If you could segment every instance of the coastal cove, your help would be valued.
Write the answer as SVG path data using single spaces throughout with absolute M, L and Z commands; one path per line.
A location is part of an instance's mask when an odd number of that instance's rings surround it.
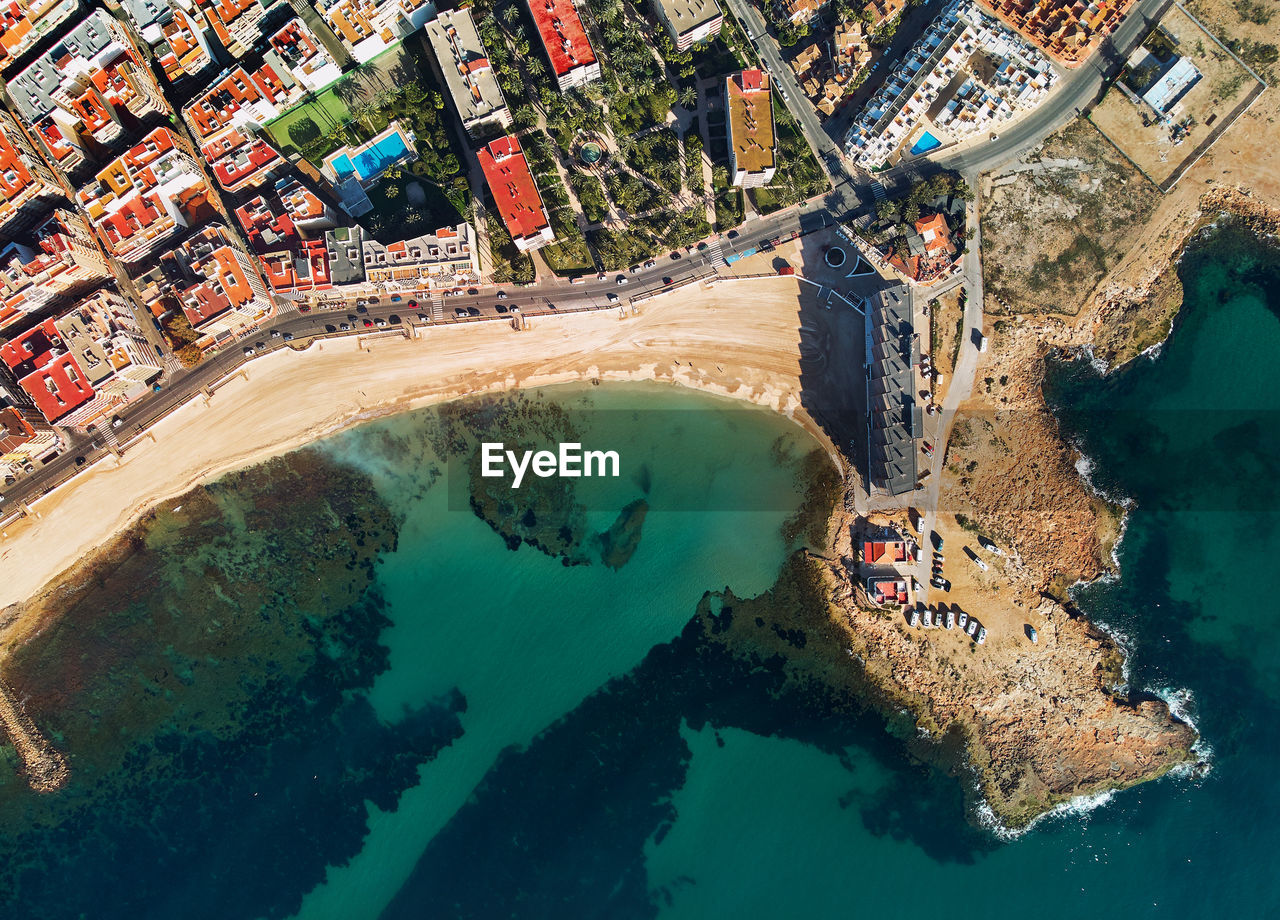
M 81 878 L 110 916 L 275 916 L 309 918 L 460 916 L 783 916 L 865 909 L 923 918 L 954 909 L 957 893 L 979 890 L 988 915 L 1073 918 L 1090 909 L 1189 919 L 1229 909 L 1252 916 L 1280 908 L 1278 893 L 1260 888 L 1276 832 L 1257 819 L 1277 806 L 1268 776 L 1280 699 L 1272 648 L 1248 605 L 1217 603 L 1213 587 L 1233 577 L 1233 539 L 1270 530 L 1268 415 L 1278 380 L 1222 374 L 1223 350 L 1240 334 L 1267 344 L 1277 335 L 1276 258 L 1249 234 L 1197 240 L 1182 262 L 1185 311 L 1162 352 L 1100 378 L 1083 362 L 1051 367 L 1045 393 L 1105 491 L 1137 500 L 1118 550 L 1119 576 L 1075 590 L 1078 607 L 1124 637 L 1130 686 L 1155 692 L 1195 719 L 1213 768 L 1074 803 L 1010 842 L 972 824 L 959 776 L 925 762 L 911 720 L 886 723 L 829 678 L 840 661 L 802 602 L 809 592 L 792 550 L 812 540 L 795 514 L 823 446 L 776 414 L 666 385 L 610 383 L 535 390 L 506 404 L 519 424 L 545 415 L 519 406 L 591 405 L 593 416 L 568 415 L 569 424 L 605 432 L 644 468 L 580 492 L 579 537 L 560 546 L 534 529 L 518 533 L 450 497 L 454 472 L 437 454 L 441 417 L 479 432 L 487 422 L 455 404 L 378 419 L 162 502 L 144 521 L 142 546 L 170 561 L 131 593 L 119 584 L 123 625 L 137 618 L 153 587 L 214 584 L 200 604 L 233 587 L 265 625 L 237 624 L 238 646 L 153 648 L 139 638 L 113 649 L 104 686 L 149 701 L 142 707 L 95 705 L 90 718 L 129 732 L 177 702 L 165 725 L 205 728 L 215 743 L 199 749 L 159 732 L 146 755 L 155 771 L 107 810 L 75 782 L 85 755 L 71 750 L 74 831 L 107 854 L 162 845 L 176 852 L 160 873 L 139 858 L 127 898 L 111 865 L 49 836 L 83 862 L 28 870 L 21 889 L 0 888 L 0 903 L 22 917 L 66 879 Z M 10 651 L 20 692 L 35 688 L 36 648 L 60 660 L 56 625 Z M 180 635 L 199 608 L 168 600 L 145 614 Z M 303 593 L 268 573 L 306 557 L 320 587 Z M 292 707 L 285 681 L 317 691 L 321 679 L 344 691 Z M 179 832 L 181 823 L 236 826 L 196 847 Z M 208 898 L 229 873 L 244 882 L 229 903 Z M 258 682 L 265 659 L 299 662 L 273 681 Z M 135 814 L 176 815 L 150 840 Z M 1222 505 L 1193 501 L 1211 468 Z M 44 799 L 21 816 L 35 828 L 51 815 Z M 1175 414 L 1190 410 L 1215 420 L 1192 431 Z M 52 668 L 39 693 L 56 703 L 60 673 Z M 113 769 L 99 737 L 90 769 Z M 81 571 L 87 592 L 107 576 L 101 568 Z M 73 728 L 41 719 L 56 744 Z M 1211 532 L 1224 555 L 1206 558 L 1202 543 Z M 259 719 L 245 719 L 244 700 L 265 704 Z M 555 415 L 540 431 L 567 431 Z M 317 809 L 309 827 L 294 808 Z M 95 668 L 73 671 L 89 687 Z

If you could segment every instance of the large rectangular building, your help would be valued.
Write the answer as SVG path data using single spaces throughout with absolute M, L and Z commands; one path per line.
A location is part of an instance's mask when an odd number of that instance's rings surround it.
M 0 234 L 11 236 L 29 228 L 41 220 L 56 202 L 63 199 L 63 191 L 53 173 L 37 153 L 24 131 L 6 113 L 0 113 Z
M 723 23 L 723 14 L 716 0 L 653 0 L 656 13 L 669 32 L 678 50 L 686 50 L 694 44 L 718 34 Z
M 477 153 L 481 167 L 491 191 L 498 211 L 517 248 L 522 251 L 528 251 L 552 243 L 555 238 L 548 216 L 518 140 L 514 135 L 509 135 L 492 142 Z
M 495 73 L 468 8 L 462 8 L 444 13 L 426 25 L 426 33 L 463 126 L 469 136 L 475 138 L 506 128 L 511 124 L 512 117 L 497 81 Z
M 601 68 L 578 11 L 573 0 L 526 0 L 545 52 L 549 60 L 561 91 L 580 86 L 601 78 Z
M 111 277 L 111 270 L 101 255 L 84 220 L 79 214 L 58 208 L 50 218 L 23 242 L 13 242 L 0 250 L 0 334 L 8 327 L 18 327 L 24 318 L 53 307 Z
M 452 227 L 438 229 L 434 234 L 424 235 L 387 245 L 367 238 L 363 243 L 366 280 L 392 289 L 397 287 L 409 290 L 422 288 L 445 289 L 479 283 L 480 277 L 474 230 L 465 222 Z
M 774 177 L 777 167 L 777 149 L 770 76 L 758 69 L 750 69 L 726 77 L 726 100 L 731 180 L 733 185 L 741 187 L 757 187 L 767 185 Z

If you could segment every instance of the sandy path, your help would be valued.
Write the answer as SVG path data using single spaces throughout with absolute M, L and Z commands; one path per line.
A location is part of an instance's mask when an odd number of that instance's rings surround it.
M 247 379 L 235 378 L 218 390 L 208 404 L 198 398 L 153 427 L 155 440 L 140 440 L 119 460 L 107 458 L 35 504 L 36 516 L 13 523 L 0 537 L 0 608 L 25 600 L 137 518 L 147 508 L 229 470 L 256 462 L 372 417 L 478 392 L 595 378 L 667 380 L 767 405 L 815 429 L 799 406 L 799 308 L 813 289 L 788 278 L 725 282 L 708 289 L 692 287 L 647 301 L 638 315 L 622 318 L 614 312 L 536 318 L 524 332 L 500 322 L 432 328 L 421 340 L 374 340 L 362 351 L 354 339 L 331 340 L 301 353 L 285 349 L 247 364 Z M 22 624 L 13 623 L 0 640 L 12 640 Z

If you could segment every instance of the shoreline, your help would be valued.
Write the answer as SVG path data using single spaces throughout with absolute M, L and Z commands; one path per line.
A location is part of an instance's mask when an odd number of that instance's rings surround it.
M 701 293 L 697 309 L 665 294 L 647 301 L 640 313 L 620 318 L 615 312 L 540 317 L 519 333 L 505 323 L 429 328 L 424 338 L 377 340 L 361 347 L 355 337 L 311 344 L 306 350 L 284 349 L 250 362 L 216 392 L 209 402 L 197 397 L 159 422 L 119 460 L 105 457 L 34 504 L 35 515 L 9 524 L 0 538 L 0 565 L 9 571 L 0 586 L 0 662 L 12 644 L 33 634 L 15 620 L 15 609 L 48 596 L 79 563 L 126 530 L 156 504 L 180 496 L 198 484 L 375 419 L 465 397 L 508 390 L 590 381 L 649 381 L 682 386 L 771 408 L 802 426 L 834 457 L 836 448 L 800 405 L 799 308 L 811 292 L 792 278 L 739 280 Z M 484 353 L 509 356 L 505 364 L 485 373 L 470 370 Z M 747 320 L 737 304 L 751 304 Z

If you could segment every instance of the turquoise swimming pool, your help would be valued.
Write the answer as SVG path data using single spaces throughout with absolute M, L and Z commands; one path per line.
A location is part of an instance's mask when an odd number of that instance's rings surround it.
M 343 153 L 329 160 L 333 169 L 340 180 L 353 174 L 361 181 L 368 181 L 405 156 L 409 151 L 405 137 L 398 131 L 394 131 L 353 156 Z
M 910 149 L 910 154 L 914 156 L 936 149 L 943 143 L 927 131 L 921 135 Z

